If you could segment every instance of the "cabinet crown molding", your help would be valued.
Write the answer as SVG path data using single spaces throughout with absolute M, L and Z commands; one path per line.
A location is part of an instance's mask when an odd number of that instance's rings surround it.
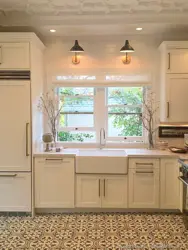
M 44 44 L 42 42 L 35 33 L 31 32 L 0 32 L 0 43 L 3 42 L 30 42 L 32 44 L 36 45 L 38 47 L 42 50 L 46 49 L 45 48 Z
M 158 48 L 160 51 L 163 51 L 167 49 L 187 49 L 188 47 L 188 41 L 163 41 Z

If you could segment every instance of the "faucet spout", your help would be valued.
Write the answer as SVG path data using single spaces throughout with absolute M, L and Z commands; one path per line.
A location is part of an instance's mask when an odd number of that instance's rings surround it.
M 102 128 L 100 130 L 100 149 L 102 149 L 106 144 L 105 138 L 106 140 L 105 130 L 106 129 Z

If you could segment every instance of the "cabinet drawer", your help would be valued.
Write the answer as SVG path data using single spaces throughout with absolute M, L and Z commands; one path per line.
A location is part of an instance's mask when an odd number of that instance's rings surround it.
M 133 159 L 129 159 L 129 169 L 134 169 L 139 170 L 144 169 L 148 170 L 153 169 L 157 169 L 155 168 L 159 169 L 159 161 L 160 163 L 159 159 L 155 158 L 154 159 L 152 158 L 131 158 Z
M 38 157 L 40 158 L 35 158 L 35 162 L 36 166 L 38 164 L 43 164 L 47 166 L 51 166 L 51 165 L 55 166 L 62 165 L 62 166 L 66 164 L 67 166 L 67 164 L 71 166 L 74 166 L 74 160 L 73 158 L 57 157 Z
M 1 189 L 0 196 L 0 211 L 18 211 L 31 212 L 31 174 L 29 173 L 6 172 L 0 172 L 0 191 Z

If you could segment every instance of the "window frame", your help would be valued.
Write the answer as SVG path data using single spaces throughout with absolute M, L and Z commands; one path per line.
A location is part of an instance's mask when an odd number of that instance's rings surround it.
M 142 128 L 142 136 L 109 136 L 109 127 L 108 116 L 109 114 L 108 109 L 112 107 L 141 107 L 142 113 L 140 114 L 143 114 L 144 110 L 143 111 L 143 106 L 142 104 L 138 105 L 134 104 L 132 105 L 118 104 L 112 105 L 114 104 L 108 104 L 108 88 L 110 88 L 111 87 L 106 87 L 104 91 L 105 91 L 105 113 L 106 117 L 105 118 L 105 125 L 106 137 L 106 141 L 113 142 L 121 143 L 126 142 L 133 142 L 138 143 L 136 142 L 144 143 L 145 139 L 145 133 L 143 125 Z M 132 88 L 136 86 L 134 86 L 115 86 L 118 88 L 126 88 L 124 87 Z M 145 92 L 144 86 L 138 86 L 143 88 L 143 94 L 144 96 Z
M 100 136 L 100 128 L 104 128 L 106 132 L 106 145 L 111 144 L 116 144 L 120 145 L 130 143 L 132 146 L 135 142 L 136 145 L 140 143 L 140 144 L 144 144 L 146 141 L 146 132 L 143 126 L 143 135 L 141 136 L 127 136 L 125 141 L 125 136 L 120 136 L 116 137 L 108 136 L 108 110 L 109 106 L 115 106 L 113 105 L 107 105 L 107 96 L 108 92 L 107 91 L 108 87 L 112 87 L 114 86 L 105 86 L 107 85 L 101 86 L 90 86 L 85 83 L 84 82 L 83 86 L 78 85 L 78 86 L 76 84 L 71 86 L 65 85 L 56 85 L 55 88 L 59 90 L 59 88 L 63 87 L 66 88 L 70 87 L 74 88 L 78 87 L 82 88 L 92 87 L 94 89 L 93 98 L 93 120 L 94 126 L 92 127 L 60 127 L 59 124 L 59 120 L 57 128 L 58 132 L 64 131 L 65 132 L 72 132 L 76 131 L 85 132 L 95 132 L 95 137 L 93 141 L 86 141 L 82 142 L 76 141 L 58 141 L 59 143 L 72 144 L 70 145 L 77 144 L 75 145 L 82 144 L 99 144 Z M 115 86 L 114 87 L 124 88 L 122 87 L 142 87 L 143 89 L 143 96 L 145 93 L 146 90 L 147 92 L 148 85 L 144 86 L 132 84 L 119 86 L 121 85 L 119 84 Z M 142 105 L 119 105 L 123 107 L 143 106 Z M 143 108 L 142 110 L 142 114 L 144 112 Z M 58 94 L 59 96 L 59 92 L 55 92 Z M 69 97 L 71 96 L 66 96 Z
M 60 132 L 73 132 L 77 131 L 84 132 L 95 132 L 95 138 L 92 142 L 96 142 L 96 136 L 95 119 L 95 89 L 93 86 L 93 95 L 83 95 L 67 96 L 69 95 L 65 96 L 69 98 L 82 97 L 92 97 L 93 99 L 93 113 L 90 114 L 93 114 L 93 127 L 86 127 L 82 126 L 72 127 L 66 127 L 60 126 L 60 115 L 57 123 L 58 123 L 57 127 L 57 131 Z M 62 88 L 67 88 L 63 86 L 56 86 L 56 93 L 58 96 L 59 98 L 59 89 Z M 80 143 L 82 142 L 72 141 L 59 141 L 57 142 L 64 143 Z M 75 115 L 83 114 L 83 112 L 75 112 Z M 60 114 L 66 114 L 64 113 L 70 114 L 72 113 L 64 112 L 60 112 Z M 81 87 L 79 88 L 83 88 L 85 87 Z M 75 87 L 70 86 L 73 88 Z M 91 143 L 90 142 L 86 142 L 89 143 Z M 75 88 L 77 87 L 76 85 Z M 58 140 L 58 135 L 57 138 Z M 86 86 L 85 88 L 87 88 Z M 74 113 L 73 114 L 74 116 Z

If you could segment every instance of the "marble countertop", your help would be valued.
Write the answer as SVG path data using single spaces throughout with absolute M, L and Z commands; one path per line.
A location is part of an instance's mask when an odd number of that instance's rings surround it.
M 61 152 L 57 152 L 49 151 L 51 152 L 38 151 L 34 152 L 33 156 L 36 157 L 60 157 L 64 156 L 69 157 L 76 157 L 78 155 L 79 151 L 78 149 L 62 149 L 62 151 Z
M 112 150 L 116 151 L 121 150 L 125 150 L 125 156 L 130 157 L 150 157 L 155 158 L 157 157 L 162 158 L 171 157 L 175 158 L 188 159 L 188 153 L 186 154 L 181 154 L 173 153 L 168 150 L 158 150 L 138 149 L 114 149 L 108 148 L 110 149 L 103 149 L 99 152 L 106 151 L 104 152 Z M 49 156 L 57 157 L 62 156 L 71 157 L 75 157 L 81 155 L 83 156 L 87 156 L 90 154 L 87 152 L 98 151 L 100 150 L 98 149 L 73 149 L 69 148 L 71 149 L 64 149 L 60 152 L 49 152 L 37 151 L 34 153 L 34 157 L 51 157 Z M 82 154 L 79 154 L 80 151 L 82 151 Z M 86 152 L 85 155 L 83 155 L 83 152 Z M 97 156 L 96 152 L 95 155 L 96 156 Z

